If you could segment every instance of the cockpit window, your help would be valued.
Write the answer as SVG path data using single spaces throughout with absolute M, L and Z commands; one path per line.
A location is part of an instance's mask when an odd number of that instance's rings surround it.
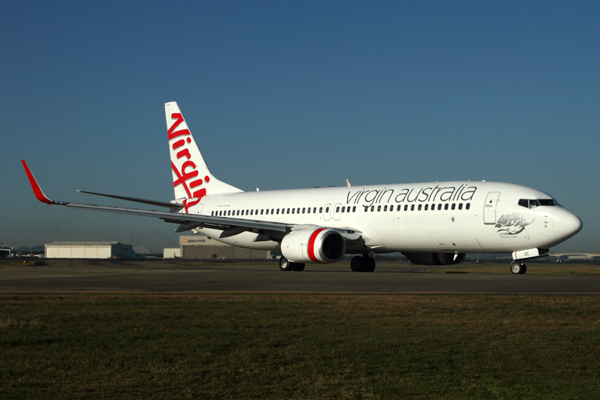
M 518 205 L 527 208 L 529 208 L 529 200 L 527 199 L 521 199 L 518 201 Z
M 557 206 L 559 205 L 557 201 L 553 199 L 521 199 L 518 201 L 518 205 L 527 208 L 535 208 L 541 206 Z

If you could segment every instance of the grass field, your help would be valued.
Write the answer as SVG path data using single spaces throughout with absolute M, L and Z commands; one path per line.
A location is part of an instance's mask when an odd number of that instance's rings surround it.
M 313 399 L 318 398 L 499 399 L 597 399 L 600 392 L 600 296 L 524 296 L 345 294 L 134 294 L 0 295 L 0 399 L 39 398 L 107 398 L 116 399 L 139 398 L 276 398 Z

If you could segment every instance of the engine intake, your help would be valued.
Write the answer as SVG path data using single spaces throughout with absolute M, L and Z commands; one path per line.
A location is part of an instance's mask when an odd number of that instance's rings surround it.
M 465 260 L 466 253 L 429 253 L 413 252 L 411 253 L 403 253 L 411 263 L 415 264 L 426 265 L 446 265 L 457 264 Z
M 291 232 L 284 237 L 281 243 L 281 251 L 284 257 L 291 261 L 301 263 L 306 262 L 333 263 L 340 261 L 344 256 L 346 247 L 345 240 L 341 234 L 335 230 L 323 228 L 305 229 L 298 231 Z

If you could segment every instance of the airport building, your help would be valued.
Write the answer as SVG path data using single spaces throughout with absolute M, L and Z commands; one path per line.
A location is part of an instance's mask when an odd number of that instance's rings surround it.
M 53 242 L 45 245 L 45 258 L 66 258 L 89 259 L 122 259 L 143 258 L 143 255 L 137 253 L 133 250 L 132 245 L 121 244 L 120 242 Z
M 262 250 L 253 250 L 229 245 L 207 237 L 203 235 L 197 235 L 193 236 L 180 236 L 180 254 L 182 259 L 266 259 L 270 258 L 270 251 Z

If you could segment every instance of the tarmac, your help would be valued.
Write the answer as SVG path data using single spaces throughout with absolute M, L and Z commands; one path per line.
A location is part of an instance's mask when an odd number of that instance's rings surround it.
M 308 264 L 303 272 L 281 272 L 276 262 L 230 263 L 226 262 L 201 265 L 197 262 L 181 260 L 175 261 L 160 260 L 142 261 L 52 259 L 22 264 L 17 261 L 0 263 L 0 293 L 8 294 L 27 293 L 63 293 L 94 292 L 119 293 L 170 292 L 174 293 L 197 292 L 275 292 L 330 293 L 468 293 L 491 294 L 548 294 L 565 295 L 600 294 L 600 275 L 512 275 L 506 265 L 506 274 L 461 273 L 459 268 L 453 273 L 428 273 L 427 268 L 405 265 L 379 263 L 374 273 L 352 272 L 346 263 L 322 265 Z

